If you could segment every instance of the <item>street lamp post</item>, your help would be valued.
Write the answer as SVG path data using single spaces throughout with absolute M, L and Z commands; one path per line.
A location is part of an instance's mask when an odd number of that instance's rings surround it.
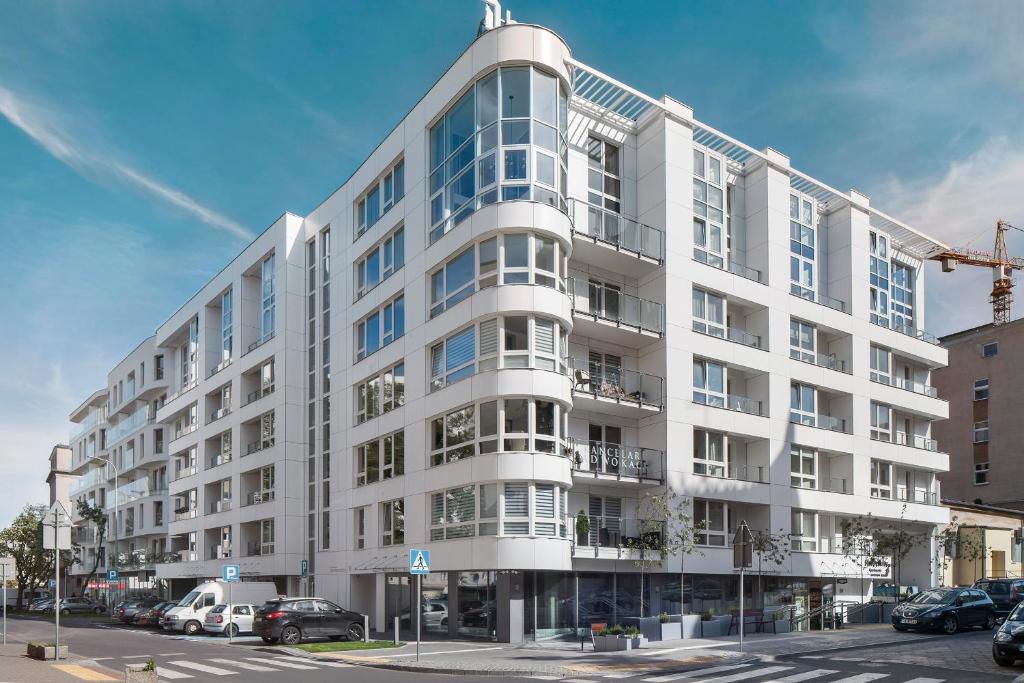
M 113 469 L 114 475 L 114 526 L 114 569 L 116 570 L 118 566 L 118 516 L 119 506 L 118 483 L 119 471 L 112 459 L 99 457 L 93 459 L 103 463 Z M 108 608 L 108 613 L 112 618 L 113 614 L 112 590 L 108 582 L 108 589 L 107 596 L 109 605 Z M 120 581 L 119 575 L 117 581 Z

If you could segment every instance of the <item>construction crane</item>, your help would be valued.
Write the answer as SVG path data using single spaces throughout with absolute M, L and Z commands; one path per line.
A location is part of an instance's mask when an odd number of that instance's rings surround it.
M 1023 233 L 1024 231 L 999 218 L 996 224 L 995 243 L 993 253 L 965 248 L 961 249 L 953 249 L 936 254 L 930 258 L 941 262 L 943 272 L 953 272 L 958 263 L 974 266 L 988 267 L 992 269 L 993 285 L 989 300 L 993 308 L 993 324 L 998 325 L 1010 322 L 1010 312 L 1013 299 L 1013 281 L 1011 276 L 1013 270 L 1024 270 L 1024 258 L 1008 256 L 1005 241 L 1005 234 L 1010 227 Z

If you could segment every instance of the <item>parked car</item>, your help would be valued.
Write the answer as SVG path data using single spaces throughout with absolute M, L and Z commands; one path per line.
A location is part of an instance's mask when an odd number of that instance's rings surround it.
M 994 628 L 996 620 L 993 602 L 983 591 L 972 588 L 933 588 L 916 594 L 907 601 L 895 607 L 892 613 L 892 623 L 894 628 L 899 631 L 922 629 L 938 629 L 947 634 L 953 634 L 961 628 L 977 626 L 988 629 Z
M 45 612 L 50 610 L 54 602 L 53 598 L 40 598 L 32 601 L 28 608 L 28 612 Z
M 423 620 L 422 625 L 424 629 L 431 630 L 447 629 L 448 620 L 447 603 L 439 600 L 423 600 L 422 607 Z M 406 611 L 400 615 L 400 619 L 403 626 L 411 628 L 412 622 L 410 612 Z
M 269 601 L 257 610 L 254 621 L 253 632 L 260 636 L 266 644 L 280 641 L 291 646 L 310 638 L 325 637 L 335 640 L 343 637 L 356 641 L 362 640 L 364 636 L 364 615 L 344 609 L 333 603 L 319 598 L 290 598 Z
M 200 583 L 196 588 L 165 612 L 161 622 L 164 630 L 182 631 L 187 635 L 193 635 L 202 630 L 205 618 L 211 609 L 218 604 L 226 604 L 229 590 L 233 604 L 261 604 L 265 601 L 275 600 L 279 596 L 274 582 L 243 581 L 230 585 L 218 580 Z
M 249 604 L 234 604 L 230 605 L 218 604 L 209 611 L 204 620 L 203 629 L 212 634 L 229 634 L 233 637 L 243 633 L 252 633 L 254 616 L 256 611 L 256 606 Z
M 75 613 L 82 614 L 82 613 L 101 614 L 106 611 L 106 607 L 101 604 L 93 602 L 84 598 L 73 597 L 71 598 L 62 598 L 60 601 L 60 612 L 63 616 Z M 54 607 L 53 602 L 50 601 L 47 611 L 54 612 Z
M 976 581 L 973 587 L 984 591 L 992 599 L 997 616 L 1004 616 L 1009 614 L 1024 597 L 1024 580 L 1007 578 L 992 578 Z
M 177 603 L 168 601 L 158 603 L 149 609 L 144 609 L 138 612 L 135 617 L 133 624 L 141 626 L 152 626 L 159 625 L 164 611 Z
M 1024 659 L 1024 601 L 1017 604 L 1004 621 L 994 635 L 992 652 L 994 661 L 1001 666 L 1008 667 L 1013 665 L 1017 659 Z
M 118 608 L 114 616 L 122 623 L 132 624 L 138 614 L 151 608 L 161 602 L 159 598 L 155 597 L 145 597 L 126 601 L 122 606 Z

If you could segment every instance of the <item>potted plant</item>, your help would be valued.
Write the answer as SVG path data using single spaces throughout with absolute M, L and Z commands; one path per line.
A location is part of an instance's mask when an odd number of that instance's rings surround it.
M 671 617 L 666 611 L 659 614 L 658 619 L 660 626 L 661 640 L 674 640 L 682 638 L 682 628 L 681 619 Z
M 721 621 L 716 618 L 714 608 L 710 608 L 701 613 L 701 636 L 704 638 L 715 638 L 723 635 L 721 628 Z
M 51 642 L 32 641 L 27 643 L 27 655 L 32 658 L 40 660 L 50 660 L 60 658 L 65 660 L 68 656 L 68 646 L 65 644 L 61 644 L 58 654 L 55 643 Z
M 594 646 L 595 652 L 609 652 L 626 650 L 630 649 L 630 640 L 620 637 L 625 633 L 625 629 L 620 625 L 616 625 L 605 629 L 599 633 L 594 635 Z
M 125 683 L 158 683 L 158 674 L 156 664 L 153 659 L 149 659 L 145 664 L 130 664 L 125 667 Z
M 628 650 L 635 649 L 639 649 L 645 646 L 648 642 L 648 638 L 644 637 L 637 626 L 630 626 L 625 629 L 622 638 L 628 641 L 628 646 L 624 649 Z
M 789 633 L 791 630 L 791 623 L 788 611 L 784 609 L 782 609 L 775 612 L 773 617 L 774 623 L 774 631 L 776 634 L 785 633 Z
M 581 509 L 576 518 L 576 528 L 577 546 L 585 546 L 589 544 L 589 536 L 591 529 L 591 525 L 588 517 L 585 512 Z

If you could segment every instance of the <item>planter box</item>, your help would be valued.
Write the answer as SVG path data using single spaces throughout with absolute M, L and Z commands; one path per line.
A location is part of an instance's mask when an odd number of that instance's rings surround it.
M 594 644 L 595 652 L 603 652 L 626 651 L 631 649 L 632 639 L 626 638 L 621 638 L 617 636 L 606 636 L 598 635 L 594 637 Z
M 673 622 L 660 623 L 661 640 L 677 640 L 682 638 L 682 624 L 678 622 Z
M 27 655 L 32 658 L 40 660 L 52 660 L 57 659 L 57 653 L 56 648 L 53 644 L 47 645 L 40 645 L 29 643 L 27 646 Z M 59 655 L 62 660 L 68 658 L 68 646 L 61 644 Z
M 133 664 L 125 666 L 125 683 L 158 683 L 158 673 L 156 669 L 148 671 L 144 670 L 145 664 Z
M 716 638 L 723 635 L 721 629 L 720 622 L 714 619 L 709 620 L 703 620 L 700 622 L 701 626 L 701 637 L 706 638 Z
M 683 615 L 681 618 L 681 638 L 686 639 L 697 638 L 701 638 L 701 622 L 700 615 Z
M 789 620 L 777 620 L 774 622 L 775 632 L 777 634 L 789 633 L 791 630 L 791 624 Z

